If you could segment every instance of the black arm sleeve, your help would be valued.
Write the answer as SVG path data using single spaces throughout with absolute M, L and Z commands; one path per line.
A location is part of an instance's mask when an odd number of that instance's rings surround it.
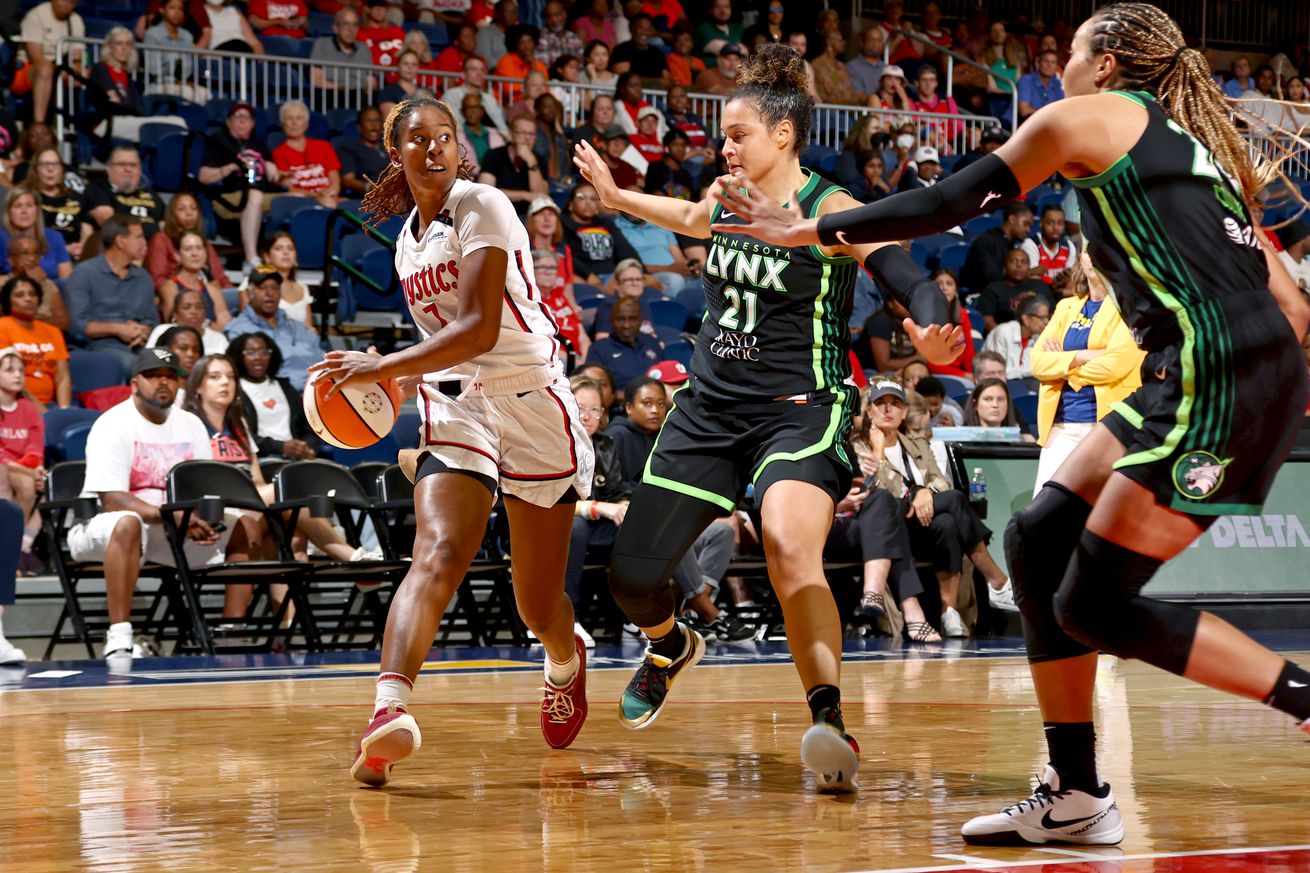
M 935 282 L 926 278 L 911 257 L 898 246 L 885 246 L 874 251 L 865 260 L 864 265 L 883 289 L 891 294 L 905 306 L 916 324 L 922 327 L 932 324 L 942 325 L 949 321 L 947 301 Z
M 942 232 L 1017 199 L 1021 193 L 1017 179 L 1002 159 L 993 153 L 931 187 L 900 193 L 867 205 L 821 217 L 818 223 L 819 239 L 824 246 L 881 242 L 920 237 Z

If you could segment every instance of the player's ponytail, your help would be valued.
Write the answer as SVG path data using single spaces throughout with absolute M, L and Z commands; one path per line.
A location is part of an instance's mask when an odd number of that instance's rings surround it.
M 1097 11 L 1090 23 L 1092 55 L 1110 54 L 1116 57 L 1123 77 L 1122 88 L 1147 90 L 1155 94 L 1161 107 L 1177 124 L 1197 139 L 1239 184 L 1245 197 L 1250 203 L 1278 172 L 1277 163 L 1257 169 L 1251 161 L 1249 147 L 1232 120 L 1232 108 L 1213 78 L 1208 62 L 1200 52 L 1186 46 L 1179 25 L 1158 7 L 1145 3 L 1116 3 Z
M 771 131 L 784 121 L 790 121 L 794 130 L 792 148 L 798 156 L 809 142 L 811 122 L 815 104 L 808 88 L 808 76 L 803 58 L 788 45 L 768 43 L 743 62 L 737 80 L 737 87 L 730 99 L 745 101 L 753 107 Z
M 392 215 L 406 215 L 414 208 L 415 204 L 403 170 L 389 161 L 376 179 L 368 179 L 371 186 L 361 201 L 361 209 L 369 215 L 367 224 L 377 224 Z M 426 107 L 436 108 L 444 114 L 457 131 L 458 126 L 453 109 L 444 102 L 431 97 L 409 97 L 396 104 L 385 119 L 382 140 L 386 149 L 398 148 L 398 122 L 415 110 Z M 468 180 L 473 179 L 473 169 L 461 146 L 458 178 Z

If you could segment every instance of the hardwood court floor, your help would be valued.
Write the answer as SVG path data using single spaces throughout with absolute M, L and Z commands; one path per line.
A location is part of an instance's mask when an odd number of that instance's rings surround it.
M 551 753 L 538 734 L 539 670 L 521 667 L 530 652 L 473 653 L 487 662 L 440 662 L 420 678 L 413 707 L 424 733 L 422 749 L 382 792 L 356 787 L 346 772 L 373 695 L 368 662 L 266 671 L 255 661 L 231 660 L 250 669 L 191 673 L 177 666 L 211 661 L 137 662 L 129 684 L 73 688 L 60 676 L 31 677 L 0 700 L 0 870 L 21 871 L 214 870 L 525 871 L 854 871 L 917 867 L 999 869 L 1045 862 L 1087 873 L 1157 870 L 1310 870 L 1310 747 L 1287 718 L 1139 665 L 1102 660 L 1096 713 L 1105 775 L 1112 783 L 1129 833 L 1121 848 L 1107 850 L 973 849 L 957 838 L 961 820 L 1021 799 L 1046 756 L 1023 658 L 865 652 L 844 669 L 845 713 L 863 748 L 860 794 L 846 799 L 816 796 L 799 763 L 799 740 L 808 720 L 795 673 L 775 648 L 708 660 L 680 682 L 668 712 L 648 731 L 627 732 L 615 721 L 616 700 L 630 673 L 613 651 L 590 675 L 591 718 L 572 750 Z M 1252 848 L 1286 850 L 1242 855 L 1209 855 L 1209 851 Z

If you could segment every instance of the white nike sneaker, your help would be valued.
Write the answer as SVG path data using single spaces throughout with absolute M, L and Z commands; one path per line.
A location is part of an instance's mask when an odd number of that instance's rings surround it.
M 966 638 L 970 635 L 968 629 L 958 611 L 948 606 L 943 612 L 941 617 L 942 635 L 949 638 Z
M 988 599 L 991 606 L 996 609 L 1012 612 L 1020 611 L 1014 599 L 1014 594 L 1011 580 L 1007 579 L 1002 589 L 994 589 L 988 586 Z
M 995 814 L 976 817 L 966 822 L 960 833 L 968 844 L 1009 846 L 1031 844 L 1059 843 L 1089 845 L 1115 845 L 1122 841 L 1124 834 L 1122 820 L 1109 785 L 1102 785 L 1103 797 L 1072 789 L 1061 791 L 1058 772 L 1049 764 L 1039 779 L 1039 783 L 1030 797 Z
M 15 665 L 24 663 L 26 660 L 26 655 L 22 650 L 11 643 L 0 633 L 0 665 Z

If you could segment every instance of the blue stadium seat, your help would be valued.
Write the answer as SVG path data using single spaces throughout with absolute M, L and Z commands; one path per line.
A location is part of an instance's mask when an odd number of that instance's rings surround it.
M 965 261 L 969 247 L 967 243 L 958 243 L 938 251 L 938 265 L 942 268 L 950 268 L 958 272 L 962 267 Z
M 840 153 L 835 149 L 819 144 L 813 144 L 804 149 L 801 156 L 802 166 L 825 173 L 831 172 L 835 167 Z
M 929 262 L 931 254 L 926 246 L 920 241 L 916 239 L 912 241 L 910 254 L 916 265 L 925 270 L 929 269 Z
M 678 329 L 667 325 L 657 324 L 653 324 L 656 337 L 662 346 L 666 347 L 674 343 L 682 341 L 682 332 Z
M 68 461 L 85 459 L 87 438 L 92 427 L 92 422 L 85 422 L 68 427 L 64 432 L 61 441 L 56 448 L 62 459 Z
M 962 377 L 944 374 L 934 374 L 937 379 L 941 381 L 949 396 L 954 397 L 956 393 L 964 392 L 966 399 L 973 386 L 971 381 Z
M 994 213 L 986 215 L 978 216 L 970 220 L 963 225 L 963 229 L 967 237 L 974 238 L 990 229 L 1001 226 L 1002 221 L 1001 217 L 997 214 Z
M 275 36 L 261 35 L 260 39 L 265 49 L 265 56 L 292 58 L 300 57 L 300 40 L 294 37 L 274 35 Z
M 331 131 L 336 134 L 354 137 L 358 135 L 356 120 L 360 110 L 348 107 L 340 107 L 329 110 L 326 115 Z
M 401 448 L 410 449 L 417 448 L 421 422 L 421 417 L 418 412 L 406 412 L 401 414 L 392 430 L 392 436 Z
M 574 297 L 581 307 L 584 300 L 601 299 L 604 295 L 600 288 L 593 285 L 575 280 L 573 284 Z
M 51 406 L 42 416 L 45 429 L 45 445 L 49 448 L 58 446 L 64 439 L 65 432 L 75 425 L 92 423 L 102 414 L 98 411 L 79 407 L 59 408 Z
M 288 195 L 279 197 L 272 201 L 268 218 L 269 232 L 288 228 L 291 218 L 300 211 L 317 208 L 319 204 L 313 199 L 308 197 Z
M 692 344 L 685 341 L 678 341 L 665 345 L 664 354 L 666 359 L 681 362 L 685 367 L 690 367 L 692 357 L 694 350 Z
M 940 163 L 943 170 L 948 174 L 954 171 L 955 166 L 959 161 L 961 157 L 960 155 L 945 155 L 941 157 Z
M 174 127 L 171 132 L 159 139 L 155 146 L 154 164 L 152 178 L 155 189 L 167 193 L 176 193 L 182 191 L 186 184 L 188 173 L 186 144 L 188 133 L 180 132 Z
M 325 114 L 315 111 L 311 111 L 309 119 L 309 124 L 306 137 L 326 140 L 330 139 L 333 134 L 333 128 L 329 120 Z
M 153 152 L 157 150 L 159 142 L 166 137 L 184 131 L 176 125 L 170 123 L 148 122 L 140 126 L 139 144 L 141 152 Z
M 74 394 L 124 384 L 123 368 L 116 357 L 110 354 L 91 350 L 74 348 L 70 350 L 69 368 Z
M 332 455 L 334 461 L 344 466 L 349 467 L 368 461 L 383 461 L 394 464 L 400 447 L 397 441 L 395 428 L 393 431 L 373 446 L 354 450 L 335 448 Z
M 371 311 L 400 311 L 404 306 L 404 295 L 395 292 L 396 286 L 394 274 L 394 254 L 386 247 L 379 247 L 366 253 L 359 263 L 361 272 L 377 281 L 385 277 L 387 281 L 386 287 L 392 292 L 381 296 L 361 283 L 351 282 L 356 308 Z
M 332 211 L 316 206 L 309 208 L 302 208 L 292 214 L 289 221 L 289 230 L 295 243 L 298 264 L 304 268 L 317 270 L 323 268 L 325 259 L 325 244 L 327 223 Z M 287 198 L 279 198 L 273 202 L 272 207 L 276 207 L 278 203 Z
M 1016 401 L 1021 397 L 1033 395 L 1035 397 L 1035 393 L 1030 389 L 1028 383 L 1022 379 L 1009 379 L 1007 382 L 1009 391 L 1012 399 Z
M 703 286 L 697 282 L 686 286 L 678 293 L 676 300 L 685 307 L 689 316 L 698 320 L 702 318 L 705 310 L 705 302 Z
M 440 49 L 450 45 L 451 41 L 446 25 L 442 22 L 418 23 L 409 26 L 419 29 L 426 35 L 435 54 Z
M 308 16 L 307 31 L 310 37 L 333 36 L 333 14 L 321 13 L 311 11 Z
M 682 304 L 672 300 L 652 300 L 648 305 L 648 310 L 653 324 L 657 326 L 662 325 L 670 327 L 680 331 L 684 328 L 688 319 L 688 311 Z
M 1038 416 L 1038 394 L 1026 394 L 1021 396 L 1015 396 L 1013 400 L 1016 414 L 1033 434 L 1036 435 Z
M 104 38 L 110 29 L 121 24 L 121 22 L 104 18 L 88 17 L 84 17 L 83 21 L 85 32 L 85 38 L 93 40 L 99 40 Z

